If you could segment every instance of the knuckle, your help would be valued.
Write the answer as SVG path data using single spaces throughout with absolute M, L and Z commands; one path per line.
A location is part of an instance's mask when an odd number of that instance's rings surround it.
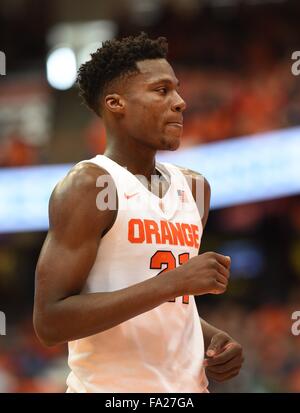
M 201 255 L 201 256 L 208 259 L 211 257 L 211 252 L 206 252 Z
M 218 270 L 219 269 L 214 269 L 214 273 L 217 279 L 220 275 L 223 275 L 221 274 L 220 273 Z
M 225 286 L 227 287 L 228 285 L 228 280 L 226 278 L 224 281 Z
M 227 288 L 227 286 L 223 285 L 219 287 L 221 291 L 225 292 Z
M 217 261 L 216 260 L 212 260 L 212 266 L 215 270 L 219 270 L 219 265 Z
M 216 254 L 214 252 L 210 252 L 207 254 L 209 259 L 212 261 L 216 261 Z
M 214 279 L 213 277 L 212 282 L 212 287 L 218 289 L 219 287 L 218 283 L 215 277 Z
M 216 262 L 213 258 L 209 258 L 208 263 L 209 267 L 214 269 L 215 267 L 215 262 Z
M 242 346 L 238 343 L 236 343 L 236 347 L 238 352 L 241 356 L 242 358 L 243 356 L 242 352 L 243 352 Z

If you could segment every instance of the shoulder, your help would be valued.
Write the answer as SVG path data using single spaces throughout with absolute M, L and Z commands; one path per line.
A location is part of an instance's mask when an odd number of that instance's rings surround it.
M 99 176 L 109 174 L 105 169 L 93 163 L 87 161 L 82 163 L 77 164 L 71 168 L 67 175 L 56 185 L 56 190 L 65 190 L 71 187 L 78 189 L 89 189 L 94 186 Z
M 67 227 L 68 223 L 81 225 L 85 223 L 86 226 L 93 225 L 98 218 L 105 213 L 97 208 L 96 200 L 101 188 L 97 187 L 97 181 L 99 177 L 104 176 L 110 177 L 109 173 L 101 167 L 92 163 L 84 162 L 74 166 L 62 180 L 58 182 L 51 195 L 49 202 L 49 218 L 50 228 L 54 226 L 56 227 L 64 225 Z M 112 211 L 106 211 L 107 219 L 110 216 Z
M 193 185 L 193 190 L 196 182 L 203 183 L 204 187 L 205 194 L 210 194 L 211 192 L 210 184 L 209 183 L 205 176 L 198 172 L 185 167 L 177 166 L 179 165 L 173 165 L 180 169 L 187 179 L 188 183 L 192 183 Z
M 108 172 L 94 164 L 86 162 L 75 165 L 62 180 L 57 183 L 51 195 L 50 204 L 54 204 L 62 202 L 65 203 L 76 202 L 80 204 L 85 202 L 85 200 L 93 196 L 95 192 L 99 190 L 96 186 L 97 180 L 100 176 L 102 176 L 109 173 Z
M 200 215 L 203 227 L 205 228 L 207 221 L 209 213 L 210 206 L 211 190 L 210 185 L 207 179 L 200 173 L 193 170 L 175 165 L 179 168 L 186 178 L 189 185 L 195 201 L 197 205 Z

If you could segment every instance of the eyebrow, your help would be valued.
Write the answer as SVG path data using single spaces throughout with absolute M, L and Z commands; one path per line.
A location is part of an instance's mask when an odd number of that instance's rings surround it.
M 158 84 L 160 83 L 164 83 L 173 84 L 173 81 L 171 79 L 167 78 L 163 78 L 155 80 L 149 83 L 152 85 Z M 176 81 L 176 86 L 179 87 L 180 85 L 180 84 L 179 80 L 176 79 L 177 83 Z

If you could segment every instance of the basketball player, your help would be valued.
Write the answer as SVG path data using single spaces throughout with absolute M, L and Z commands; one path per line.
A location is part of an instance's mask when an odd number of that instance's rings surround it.
M 105 153 L 76 165 L 56 187 L 51 197 L 49 207 L 50 227 L 37 264 L 34 324 L 38 337 L 47 346 L 68 342 L 70 373 L 67 380 L 68 392 L 207 392 L 207 376 L 220 382 L 238 374 L 243 361 L 241 346 L 226 333 L 210 325 L 198 316 L 194 295 L 221 294 L 226 290 L 230 268 L 230 258 L 213 252 L 198 255 L 202 233 L 208 216 L 210 189 L 206 179 L 204 187 L 204 214 L 200 214 L 200 207 L 195 200 L 195 185 L 187 184 L 191 173 L 193 184 L 204 178 L 199 174 L 167 163 L 158 163 L 155 158 L 157 150 L 176 150 L 180 143 L 185 103 L 178 92 L 178 81 L 171 66 L 166 59 L 167 43 L 166 38 L 150 39 L 143 33 L 139 36 L 105 42 L 79 70 L 78 80 L 81 94 L 87 106 L 103 119 L 106 128 L 107 142 Z M 113 185 L 113 191 L 109 190 L 108 195 L 117 194 L 117 208 L 102 208 L 104 201 L 103 193 Z M 150 185 L 152 176 L 160 177 L 158 185 Z M 103 187 L 99 179 L 110 179 L 109 185 Z

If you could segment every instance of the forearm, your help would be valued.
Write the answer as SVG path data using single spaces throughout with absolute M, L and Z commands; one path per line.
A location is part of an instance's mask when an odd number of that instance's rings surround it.
M 180 288 L 174 275 L 172 270 L 162 276 L 157 276 L 129 287 L 119 290 L 111 292 L 102 292 L 70 296 L 52 305 L 41 319 L 39 324 L 40 328 L 36 329 L 40 338 L 45 344 L 50 345 L 58 344 L 82 338 L 102 332 L 136 316 L 152 309 L 171 299 L 180 295 Z
M 201 318 L 200 319 L 204 340 L 205 351 L 206 351 L 210 343 L 213 336 L 218 333 L 223 332 L 223 331 L 211 325 Z

